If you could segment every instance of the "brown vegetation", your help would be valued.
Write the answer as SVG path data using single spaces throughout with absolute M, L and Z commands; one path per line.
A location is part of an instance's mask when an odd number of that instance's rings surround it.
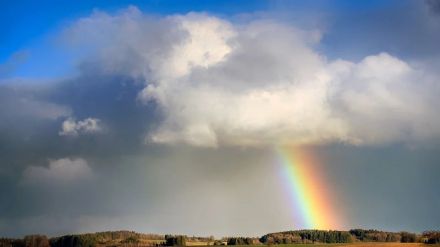
M 329 246 L 347 246 L 364 247 L 368 246 L 379 247 L 395 247 L 399 246 L 412 247 L 428 244 L 435 246 L 440 247 L 440 231 L 427 231 L 422 234 L 418 234 L 406 232 L 389 232 L 374 230 L 353 229 L 349 231 L 297 230 L 266 234 L 260 238 L 238 237 L 223 238 L 215 241 L 214 237 L 190 237 L 182 235 L 169 235 L 147 234 L 138 233 L 131 231 L 124 231 L 104 232 L 62 236 L 49 239 L 45 236 L 41 235 L 31 235 L 27 236 L 22 239 L 14 239 L 0 238 L 0 247 L 128 247 L 191 246 L 214 245 L 279 245 L 300 247 L 308 244 L 312 244 L 316 247 L 324 245 Z

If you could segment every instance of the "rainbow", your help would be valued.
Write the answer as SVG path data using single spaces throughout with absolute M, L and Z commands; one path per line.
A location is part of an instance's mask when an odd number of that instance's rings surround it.
M 330 193 L 331 189 L 328 183 L 326 183 L 321 173 L 322 169 L 311 154 L 304 150 L 293 148 L 276 148 L 278 160 L 281 165 L 281 173 L 285 179 L 287 191 L 290 195 L 293 210 L 294 226 L 297 229 L 313 229 L 328 230 L 342 227 L 341 226 L 340 220 L 336 211 L 333 206 Z

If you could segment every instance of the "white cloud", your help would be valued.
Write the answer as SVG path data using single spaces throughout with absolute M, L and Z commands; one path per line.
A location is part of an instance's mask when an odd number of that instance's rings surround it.
M 356 62 L 341 60 L 330 61 L 313 48 L 321 35 L 316 30 L 306 31 L 272 21 L 258 21 L 242 24 L 236 24 L 204 14 L 189 14 L 156 19 L 143 15 L 133 7 L 114 16 L 103 13 L 97 13 L 76 23 L 67 32 L 73 43 L 101 46 L 92 59 L 99 60 L 103 71 L 126 74 L 146 80 L 145 88 L 138 97 L 145 102 L 155 101 L 165 117 L 158 127 L 148 135 L 147 140 L 165 144 L 184 143 L 200 146 L 237 145 L 264 145 L 342 142 L 354 144 L 381 144 L 421 140 L 440 136 L 440 118 L 436 111 L 440 104 L 436 96 L 440 91 L 435 82 L 438 78 L 436 73 L 413 67 L 409 63 L 387 53 L 374 54 Z M 93 37 L 93 32 L 100 32 Z
M 95 118 L 87 118 L 83 120 L 79 121 L 75 121 L 75 119 L 71 118 L 67 118 L 62 124 L 61 130 L 58 135 L 67 136 L 76 136 L 80 134 L 95 133 L 101 132 L 102 128 L 100 124 L 100 120 Z
M 77 181 L 82 181 L 90 179 L 92 176 L 92 171 L 88 164 L 86 160 L 80 158 L 74 159 L 66 158 L 55 160 L 49 160 L 49 167 L 34 166 L 30 166 L 25 169 L 23 173 L 22 182 L 30 184 L 69 184 L 73 183 Z

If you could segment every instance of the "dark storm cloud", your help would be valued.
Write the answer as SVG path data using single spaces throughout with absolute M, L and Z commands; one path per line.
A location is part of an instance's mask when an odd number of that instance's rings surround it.
M 386 51 L 389 53 L 405 59 L 416 60 L 420 60 L 439 57 L 440 51 L 437 46 L 440 42 L 440 21 L 439 16 L 429 11 L 435 9 L 439 1 L 388 1 L 388 4 L 384 3 L 376 8 L 364 8 L 353 11 L 330 10 L 324 19 L 328 21 L 324 28 L 326 31 L 323 36 L 322 47 L 321 47 L 327 56 L 338 58 L 359 59 L 366 55 Z
M 268 13 L 268 18 L 280 19 L 307 29 L 319 30 L 323 31 L 321 41 L 318 45 L 319 51 L 329 58 L 333 59 L 342 58 L 357 61 L 368 55 L 379 53 L 385 51 L 400 58 L 415 60 L 433 59 L 439 56 L 438 42 L 440 44 L 440 23 L 438 12 L 439 0 L 427 0 L 423 1 L 413 0 L 368 1 L 364 2 L 354 1 L 337 1 L 312 1 L 299 8 L 297 1 L 273 1 L 273 14 Z
M 20 152 L 33 151 L 24 156 L 29 156 L 41 152 L 42 159 L 55 158 L 65 155 L 83 155 L 92 154 L 101 151 L 113 154 L 133 150 L 142 145 L 141 133 L 146 132 L 148 124 L 154 115 L 151 107 L 138 103 L 135 98 L 140 88 L 130 79 L 116 76 L 84 75 L 77 78 L 44 85 L 37 85 L 19 86 L 5 85 L 0 88 L 1 99 L 0 112 L 2 119 L 0 123 L 0 138 L 9 145 L 2 145 L 7 150 L 2 157 L 9 156 L 21 156 Z M 65 136 L 59 136 L 62 122 L 70 116 L 80 119 L 95 117 L 101 119 L 108 129 L 108 133 L 104 135 L 97 135 L 83 136 L 75 140 Z M 30 161 L 35 161 L 35 157 L 31 157 Z
M 436 0 L 425 0 L 426 4 L 429 6 L 430 10 L 436 14 L 439 14 L 440 12 L 440 1 Z
M 126 164 L 116 157 L 122 155 L 133 155 L 145 150 L 142 134 L 146 132 L 154 114 L 153 108 L 137 102 L 136 98 L 139 88 L 133 80 L 122 76 L 111 75 L 111 76 L 83 74 L 77 78 L 44 84 L 19 85 L 1 85 L 0 90 L 0 155 L 1 159 L 0 164 L 0 201 L 0 228 L 3 233 L 18 234 L 36 232 L 37 228 L 22 228 L 20 221 L 26 222 L 47 214 L 60 218 L 87 213 L 106 212 L 105 208 L 100 207 L 100 201 L 107 202 L 106 198 L 96 196 L 108 191 L 105 186 L 100 186 L 100 174 L 113 166 L 129 168 L 130 163 Z M 60 175 L 55 172 L 44 172 L 44 169 L 49 169 L 50 160 L 65 159 L 85 159 L 95 181 L 85 181 L 81 179 L 84 173 L 78 173 L 79 178 L 62 187 L 58 184 L 46 183 L 41 179 L 54 179 L 43 174 Z M 58 135 L 62 122 L 71 115 L 78 118 L 97 117 L 105 124 L 107 131 L 102 135 L 82 135 L 75 138 Z M 43 176 L 32 183 L 28 183 L 29 176 L 34 176 L 42 171 Z M 64 227 L 73 230 L 67 222 Z M 90 203 L 97 207 L 89 207 Z M 109 180 L 116 179 L 115 175 Z M 112 191 L 119 191 L 112 187 Z M 52 220 L 49 215 L 47 220 Z

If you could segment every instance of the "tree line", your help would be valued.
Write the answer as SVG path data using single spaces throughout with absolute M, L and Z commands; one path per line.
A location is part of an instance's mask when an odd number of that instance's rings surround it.
M 362 242 L 396 242 L 409 243 L 413 242 L 432 243 L 439 243 L 440 231 L 429 231 L 422 234 L 418 234 L 407 232 L 389 232 L 376 230 L 372 229 L 368 230 L 362 229 L 354 229 L 347 231 L 336 231 L 328 230 L 330 231 L 318 230 L 305 230 L 289 231 L 266 234 L 260 238 L 260 242 L 266 244 L 279 244 L 302 243 L 339 243 Z
M 259 238 L 241 237 L 227 237 L 220 240 L 215 240 L 214 237 L 190 237 L 183 235 L 171 235 L 143 234 L 130 231 L 120 231 L 92 233 L 72 235 L 66 235 L 58 237 L 50 238 L 43 235 L 30 235 L 20 239 L 0 238 L 0 247 L 93 247 L 104 246 L 121 247 L 172 246 L 186 246 L 188 242 L 206 242 L 210 245 L 256 245 L 260 244 L 270 245 L 279 244 L 308 243 L 339 243 L 362 242 L 419 242 L 429 244 L 436 244 L 440 243 L 440 231 L 426 231 L 421 234 L 417 234 L 408 232 L 391 232 L 375 230 L 353 229 L 348 231 L 300 230 L 271 233 L 264 235 Z

